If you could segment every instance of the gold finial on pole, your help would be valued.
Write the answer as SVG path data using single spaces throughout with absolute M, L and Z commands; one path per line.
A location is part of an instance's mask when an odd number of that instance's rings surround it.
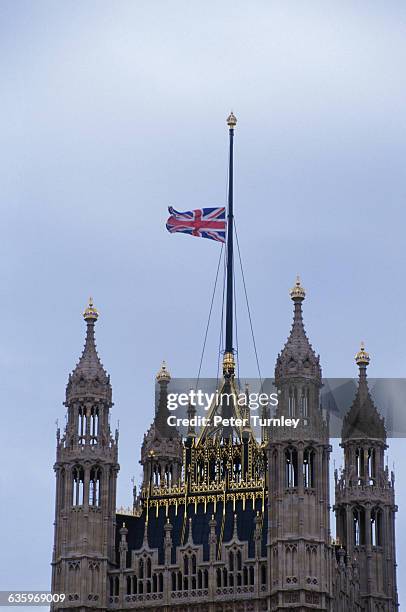
M 355 357 L 355 362 L 356 360 L 357 365 L 368 365 L 370 361 L 370 357 L 368 353 L 367 351 L 366 353 L 364 342 L 361 342 L 360 349 L 357 353 Z
M 291 289 L 290 294 L 292 300 L 304 300 L 305 296 L 306 295 L 305 290 L 301 284 L 300 278 L 299 275 L 297 275 L 295 284 L 293 288 Z
M 88 305 L 83 314 L 85 321 L 96 321 L 98 318 L 99 314 L 93 302 L 93 298 L 89 296 L 89 300 Z
M 157 381 L 160 382 L 169 382 L 171 379 L 170 373 L 167 368 L 167 365 L 165 361 L 163 361 L 161 367 L 156 376 Z
M 227 118 L 227 123 L 230 129 L 234 129 L 237 123 L 237 120 L 232 111 L 229 116 Z

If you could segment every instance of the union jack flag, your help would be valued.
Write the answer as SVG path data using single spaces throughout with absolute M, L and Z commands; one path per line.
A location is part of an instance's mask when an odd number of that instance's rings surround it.
M 204 208 L 191 211 L 181 212 L 176 211 L 173 207 L 167 207 L 171 216 L 167 219 L 166 227 L 170 233 L 180 232 L 189 234 L 222 242 L 225 242 L 226 227 L 225 212 L 225 207 L 211 208 Z

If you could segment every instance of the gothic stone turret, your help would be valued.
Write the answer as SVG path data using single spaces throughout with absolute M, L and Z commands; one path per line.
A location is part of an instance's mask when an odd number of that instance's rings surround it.
M 279 398 L 276 417 L 295 418 L 301 419 L 296 429 L 274 428 L 269 445 L 269 553 L 271 610 L 330 610 L 332 596 L 330 531 L 329 522 L 329 457 L 331 449 L 329 444 L 328 427 L 320 408 L 321 370 L 319 361 L 305 333 L 302 315 L 302 303 L 305 297 L 305 292 L 298 279 L 290 294 L 294 304 L 294 318 L 290 335 L 276 363 L 275 380 Z
M 335 509 L 338 537 L 349 558 L 357 558 L 359 564 L 361 601 L 365 612 L 394 612 L 398 609 L 396 583 L 395 538 L 395 513 L 397 509 L 394 497 L 394 476 L 389 477 L 388 469 L 384 467 L 384 454 L 387 447 L 385 425 L 374 404 L 369 391 L 366 372 L 370 359 L 363 345 L 355 357 L 359 368 L 359 379 L 357 392 L 350 410 L 344 419 L 341 445 L 344 450 L 344 469 L 340 476 L 335 471 L 336 491 Z
M 150 428 L 144 437 L 141 452 L 141 463 L 143 467 L 143 489 L 153 486 L 163 486 L 170 487 L 179 483 L 183 453 L 183 448 L 178 430 L 168 424 L 169 411 L 167 403 L 168 387 L 171 377 L 164 361 L 156 377 L 159 388 L 159 393 L 154 420 Z
M 109 378 L 101 363 L 96 350 L 94 328 L 98 314 L 91 299 L 84 313 L 87 329 L 86 342 L 81 358 L 69 378 L 66 392 L 67 422 L 63 437 L 57 431 L 57 453 L 55 466 L 56 484 L 55 536 L 53 554 L 52 591 L 66 594 L 65 602 L 56 607 L 63 609 L 73 608 L 80 610 L 91 608 L 103 611 L 107 606 L 106 577 L 109 566 L 115 562 L 115 516 L 116 482 L 118 469 L 118 432 L 114 439 L 110 433 L 109 415 L 112 405 L 112 392 Z

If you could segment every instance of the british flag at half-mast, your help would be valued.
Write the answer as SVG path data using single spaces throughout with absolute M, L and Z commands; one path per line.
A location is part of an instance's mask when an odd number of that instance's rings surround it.
M 190 234 L 194 236 L 206 238 L 225 243 L 226 230 L 225 207 L 209 208 L 205 208 L 182 212 L 176 211 L 171 205 L 168 209 L 170 216 L 167 221 L 166 226 L 170 233 L 175 233 L 177 232 Z

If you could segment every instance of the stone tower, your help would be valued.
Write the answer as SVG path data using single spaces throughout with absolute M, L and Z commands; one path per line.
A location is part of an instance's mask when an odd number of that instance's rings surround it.
M 291 292 L 294 308 L 293 325 L 288 339 L 282 351 L 278 356 L 275 371 L 275 382 L 278 392 L 279 401 L 275 417 L 296 418 L 300 420 L 296 429 L 285 427 L 273 427 L 268 451 L 269 493 L 269 553 L 271 610 L 330 610 L 332 593 L 331 568 L 331 553 L 329 519 L 329 457 L 331 450 L 329 443 L 328 425 L 323 416 L 320 404 L 321 370 L 319 361 L 305 333 L 302 316 L 302 303 L 305 297 L 305 292 L 298 278 Z
M 181 475 L 183 452 L 181 436 L 176 428 L 168 425 L 167 419 L 170 415 L 167 403 L 168 387 L 171 377 L 164 361 L 156 376 L 156 380 L 159 387 L 158 398 L 156 405 L 154 421 L 144 438 L 141 450 L 141 463 L 143 467 L 143 487 L 161 486 L 169 488 L 178 483 Z
M 344 468 L 340 477 L 335 472 L 336 490 L 336 498 L 335 509 L 338 537 L 349 558 L 356 557 L 359 564 L 361 601 L 364 612 L 395 612 L 398 608 L 396 581 L 395 536 L 395 514 L 397 510 L 394 497 L 394 475 L 389 476 L 388 469 L 384 467 L 384 454 L 387 447 L 385 425 L 376 408 L 369 392 L 366 370 L 370 359 L 362 344 L 355 361 L 359 367 L 359 379 L 357 392 L 350 410 L 344 419 L 341 445 L 344 450 Z
M 115 511 L 117 474 L 119 469 L 118 460 L 118 431 L 112 438 L 109 421 L 112 404 L 112 392 L 109 376 L 103 368 L 96 350 L 94 328 L 98 313 L 91 299 L 83 315 L 87 325 L 86 341 L 82 355 L 76 367 L 70 376 L 66 391 L 67 422 L 62 439 L 58 429 L 55 470 L 56 476 L 56 501 L 54 545 L 52 567 L 52 591 L 66 594 L 65 602 L 54 607 L 66 609 L 73 608 L 77 610 L 93 609 L 102 610 L 107 608 L 106 578 L 108 570 L 116 561 L 115 543 L 116 519 Z

